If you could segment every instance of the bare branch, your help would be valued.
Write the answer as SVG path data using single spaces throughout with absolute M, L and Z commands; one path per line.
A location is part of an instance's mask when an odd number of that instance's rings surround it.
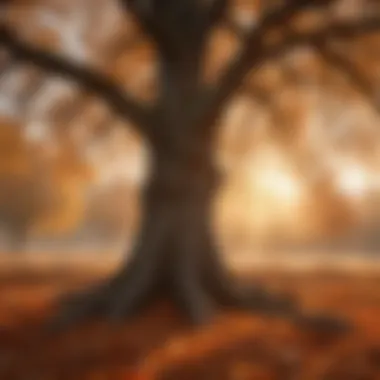
M 62 57 L 35 47 L 30 46 L 19 39 L 9 30 L 4 25 L 0 29 L 0 45 L 9 51 L 17 60 L 26 62 L 50 72 L 69 78 L 94 93 L 103 98 L 111 107 L 116 112 L 123 117 L 130 119 L 137 129 L 144 134 L 150 133 L 151 125 L 152 111 L 126 95 L 123 90 L 102 75 L 96 72 L 75 63 L 69 61 Z
M 201 122 L 199 124 L 200 128 L 205 129 L 209 128 L 213 129 L 213 125 L 218 117 L 225 103 L 238 87 L 254 65 L 266 58 L 261 55 L 265 54 L 264 47 L 263 38 L 272 28 L 286 25 L 291 18 L 305 9 L 314 5 L 322 6 L 331 2 L 331 0 L 289 0 L 284 5 L 265 15 L 259 25 L 246 35 L 244 35 L 244 46 L 240 54 L 232 62 L 214 89 L 211 90 L 209 96 L 205 96 L 206 101 L 201 100 L 203 104 L 199 105 Z
M 319 54 L 324 60 L 328 64 L 338 69 L 342 72 L 347 75 L 355 89 L 365 97 L 366 97 L 372 106 L 380 113 L 380 98 L 376 96 L 375 90 L 370 82 L 364 77 L 362 72 L 357 68 L 355 64 L 341 54 L 335 51 L 329 47 L 325 40 L 323 43 L 322 41 L 315 44 L 316 49 Z
M 289 33 L 281 39 L 280 43 L 276 43 L 269 47 L 266 46 L 263 38 L 265 34 L 260 26 L 260 34 L 254 37 L 249 39 L 250 44 L 234 62 L 230 66 L 222 77 L 219 82 L 206 98 L 206 100 L 200 108 L 200 114 L 201 120 L 199 127 L 205 130 L 205 133 L 210 133 L 215 127 L 215 123 L 220 114 L 223 107 L 228 99 L 232 96 L 234 92 L 241 84 L 247 75 L 255 65 L 263 64 L 265 61 L 279 56 L 290 49 L 298 46 L 307 45 L 315 46 L 317 44 L 332 38 L 337 38 L 346 39 L 370 32 L 376 30 L 380 30 L 380 17 L 376 17 L 368 19 L 352 22 L 343 22 L 337 23 L 327 26 L 316 32 L 298 33 Z

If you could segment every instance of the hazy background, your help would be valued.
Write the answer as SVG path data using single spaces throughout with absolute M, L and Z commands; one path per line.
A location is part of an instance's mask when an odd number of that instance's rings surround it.
M 380 253 L 380 119 L 372 104 L 356 90 L 347 77 L 326 65 L 311 49 L 291 50 L 278 61 L 267 63 L 255 71 L 225 111 L 219 143 L 218 159 L 226 174 L 225 182 L 218 196 L 215 215 L 216 230 L 225 252 L 269 250 L 300 247 L 305 252 L 316 247 L 330 252 Z M 138 226 L 139 192 L 143 182 L 148 154 L 143 143 L 130 126 L 113 115 L 102 102 L 68 81 L 51 76 L 30 66 L 11 61 L 5 52 L 0 50 L 0 243 L 2 252 L 29 250 L 56 252 L 60 249 L 74 251 L 121 250 L 133 237 Z M 93 67 L 116 80 L 128 91 L 144 100 L 152 98 L 156 92 L 154 49 L 139 33 L 135 24 L 120 11 L 115 0 L 14 0 L 4 19 L 26 40 Z M 380 33 L 352 42 L 342 53 L 349 52 L 367 80 L 373 84 L 374 94 L 380 98 Z M 206 76 L 211 80 L 238 46 L 234 35 L 221 28 L 214 31 L 210 43 L 210 55 L 206 61 Z M 260 1 L 237 1 L 230 13 L 241 25 L 256 20 Z M 346 6 L 335 11 L 345 17 L 358 11 L 354 1 L 342 1 Z M 313 15 L 306 15 L 306 24 L 314 20 Z

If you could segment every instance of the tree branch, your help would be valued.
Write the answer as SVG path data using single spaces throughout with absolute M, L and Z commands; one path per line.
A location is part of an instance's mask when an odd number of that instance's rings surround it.
M 208 134 L 207 129 L 212 127 L 219 115 L 225 103 L 232 95 L 255 64 L 265 59 L 264 44 L 263 38 L 269 31 L 275 27 L 280 27 L 286 25 L 291 18 L 310 6 L 315 5 L 322 6 L 328 4 L 332 0 L 289 0 L 282 6 L 264 16 L 258 26 L 253 28 L 251 32 L 244 36 L 244 45 L 240 54 L 233 60 L 220 80 L 210 92 L 209 95 L 204 97 L 206 101 L 202 100 L 203 104 L 199 107 L 201 120 L 199 124 L 200 128 L 205 129 Z
M 125 118 L 129 119 L 141 133 L 146 134 L 151 133 L 152 125 L 152 110 L 135 101 L 126 94 L 115 84 L 110 80 L 98 73 L 73 62 L 68 61 L 62 57 L 35 47 L 30 46 L 19 39 L 9 30 L 4 26 L 0 26 L 0 45 L 6 49 L 19 61 L 23 61 L 38 67 L 44 70 L 69 78 L 104 99 L 116 113 Z
M 200 108 L 200 116 L 201 120 L 199 126 L 206 134 L 211 133 L 215 128 L 216 121 L 220 114 L 223 107 L 228 99 L 233 95 L 235 91 L 241 84 L 249 72 L 257 65 L 262 65 L 265 61 L 278 57 L 289 49 L 299 46 L 306 45 L 312 46 L 332 38 L 339 38 L 346 39 L 370 32 L 376 30 L 380 30 L 380 17 L 376 17 L 356 22 L 341 22 L 330 25 L 316 32 L 298 33 L 288 33 L 280 42 L 267 47 L 264 40 L 265 34 L 260 26 L 258 35 L 255 31 L 254 36 L 249 38 L 249 43 L 237 59 L 233 61 L 215 87 L 209 91 L 209 95 L 205 97 L 205 100 Z M 288 16 L 291 12 L 288 9 L 286 13 Z
M 367 98 L 372 105 L 376 111 L 380 113 L 380 98 L 376 96 L 374 89 L 370 82 L 366 80 L 358 68 L 348 59 L 342 55 L 330 48 L 326 42 L 317 42 L 315 45 L 316 50 L 326 63 L 338 69 L 347 75 L 352 84 L 358 92 Z

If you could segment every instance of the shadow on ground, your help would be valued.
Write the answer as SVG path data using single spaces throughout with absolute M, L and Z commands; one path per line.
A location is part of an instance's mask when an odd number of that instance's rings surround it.
M 44 322 L 54 309 L 54 302 L 61 294 L 95 280 L 94 275 L 72 270 L 58 271 L 23 271 L 0 275 L 0 379 L 30 380 L 69 379 L 73 380 L 102 379 L 165 379 L 268 380 L 272 379 L 287 380 L 373 380 L 380 379 L 380 277 L 341 275 L 334 273 L 299 274 L 267 273 L 252 277 L 274 289 L 288 290 L 296 293 L 305 308 L 311 311 L 322 310 L 342 315 L 355 322 L 356 330 L 344 337 L 339 337 L 302 330 L 284 321 L 255 317 L 229 312 L 222 313 L 212 326 L 193 332 L 183 318 L 164 300 L 154 305 L 140 316 L 120 325 L 97 322 L 73 329 L 68 332 L 52 335 L 45 332 L 43 328 Z

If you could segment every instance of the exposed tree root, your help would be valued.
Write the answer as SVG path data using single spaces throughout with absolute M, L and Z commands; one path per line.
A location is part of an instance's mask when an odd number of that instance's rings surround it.
M 269 316 L 289 319 L 303 327 L 342 332 L 348 327 L 343 321 L 325 316 L 305 316 L 295 302 L 287 295 L 272 294 L 258 286 L 254 287 L 244 287 L 234 279 L 220 260 L 208 223 L 209 208 L 203 201 L 187 201 L 170 208 L 164 201 L 161 205 L 154 204 L 148 208 L 132 260 L 124 264 L 121 269 L 114 277 L 90 290 L 67 299 L 53 324 L 57 327 L 63 327 L 99 317 L 112 321 L 119 321 L 129 317 L 162 293 L 170 294 L 176 303 L 193 324 L 200 325 L 211 322 L 220 307 L 240 309 L 255 313 L 262 313 Z

